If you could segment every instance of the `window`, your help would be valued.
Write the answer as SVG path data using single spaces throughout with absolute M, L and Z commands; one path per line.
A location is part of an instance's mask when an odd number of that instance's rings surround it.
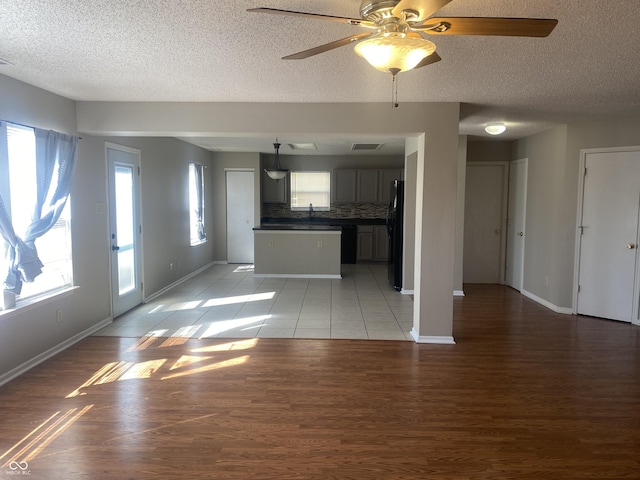
M 204 220 L 204 184 L 203 165 L 193 163 L 189 163 L 189 210 L 190 232 L 190 245 L 193 246 L 206 242 L 206 234 Z
M 24 239 L 32 225 L 51 204 L 59 203 L 57 188 L 49 188 L 39 194 L 46 196 L 38 201 L 38 178 L 36 174 L 36 135 L 34 129 L 2 122 L 0 126 L 0 194 L 14 232 L 17 237 Z M 70 218 L 69 202 L 66 201 L 60 215 L 46 232 L 34 239 L 37 255 L 43 265 L 42 272 L 35 277 L 32 282 L 23 282 L 15 298 L 17 304 L 26 303 L 38 296 L 72 286 L 72 268 Z M 0 235 L 0 282 L 4 282 L 10 267 L 9 252 L 13 251 L 4 237 Z M 51 166 L 52 173 L 51 184 L 57 187 L 60 173 L 59 165 Z M 41 202 L 42 208 L 36 209 L 36 202 Z
M 291 210 L 307 211 L 311 204 L 314 211 L 328 211 L 330 208 L 330 172 L 291 172 Z

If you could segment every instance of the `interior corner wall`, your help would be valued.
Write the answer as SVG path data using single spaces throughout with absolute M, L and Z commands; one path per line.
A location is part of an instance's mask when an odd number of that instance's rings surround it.
M 227 235 L 226 200 L 226 171 L 230 169 L 251 169 L 255 170 L 254 185 L 254 226 L 258 226 L 260 222 L 261 208 L 261 181 L 260 154 L 255 152 L 251 153 L 223 152 L 213 152 L 211 178 L 213 185 L 212 206 L 214 210 L 213 229 L 212 233 L 214 246 L 213 257 L 214 261 L 223 263 L 227 262 Z
M 403 253 L 402 276 L 402 291 L 408 293 L 415 293 L 415 248 L 416 226 L 416 196 L 417 180 L 418 146 L 414 139 L 407 139 L 405 143 L 405 149 L 407 153 L 405 160 L 404 173 L 405 189 L 403 227 Z
M 214 206 L 212 199 L 215 192 L 209 172 L 212 168 L 211 153 L 207 150 L 174 138 L 152 137 L 92 137 L 96 144 L 91 155 L 105 163 L 104 142 L 108 142 L 140 150 L 141 154 L 141 209 L 144 294 L 146 299 L 213 261 L 214 240 L 211 236 L 214 220 Z M 205 228 L 207 232 L 207 242 L 194 246 L 190 246 L 188 163 L 198 163 L 205 166 L 204 184 L 205 206 Z
M 66 295 L 33 305 L 26 311 L 22 310 L 0 313 L 0 385 L 26 369 L 45 359 L 61 345 L 77 340 L 110 316 L 107 241 L 103 215 L 96 214 L 95 204 L 104 188 L 104 153 L 99 164 L 86 154 L 90 140 L 85 138 L 78 142 L 78 156 L 71 189 L 70 202 L 72 217 L 72 228 L 74 283 L 80 287 Z M 0 119 L 71 134 L 77 134 L 74 102 L 46 91 L 0 75 Z M 62 310 L 62 322 L 58 323 L 56 317 L 57 310 Z
M 454 268 L 454 284 L 453 289 L 455 294 L 459 295 L 463 293 L 464 232 L 465 189 L 466 181 L 466 166 L 468 154 L 468 137 L 464 135 L 459 136 L 458 153 L 457 189 L 456 210 L 456 222 Z
M 511 160 L 513 147 L 514 142 L 510 141 L 500 140 L 495 139 L 488 141 L 468 140 L 467 147 L 467 162 L 488 162 L 503 161 L 507 162 Z
M 560 126 L 515 142 L 511 159 L 529 158 L 525 254 L 523 289 L 561 309 L 573 309 L 574 264 L 578 203 L 579 169 L 581 150 L 592 148 L 609 148 L 640 145 L 640 116 L 606 121 L 582 122 Z M 548 285 L 544 284 L 548 276 Z
M 561 298 L 560 292 L 565 288 L 566 276 L 561 272 L 568 271 L 573 272 L 573 255 L 568 255 L 561 237 L 561 223 L 564 219 L 562 212 L 562 204 L 566 179 L 566 166 L 567 126 L 559 126 L 516 142 L 515 159 L 528 157 L 527 211 L 526 215 L 523 293 L 533 295 L 558 307 L 571 307 L 570 299 Z

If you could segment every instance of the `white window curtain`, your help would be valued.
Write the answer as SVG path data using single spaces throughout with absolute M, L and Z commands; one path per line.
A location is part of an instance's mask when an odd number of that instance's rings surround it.
M 41 274 L 43 265 L 38 256 L 34 241 L 49 230 L 57 221 L 68 199 L 75 162 L 78 137 L 35 128 L 36 148 L 36 172 L 37 186 L 31 222 L 22 238 L 16 235 L 4 201 L 0 194 L 0 232 L 8 245 L 6 254 L 7 258 L 8 272 L 4 272 L 4 289 L 19 296 L 23 282 L 32 283 L 36 277 Z

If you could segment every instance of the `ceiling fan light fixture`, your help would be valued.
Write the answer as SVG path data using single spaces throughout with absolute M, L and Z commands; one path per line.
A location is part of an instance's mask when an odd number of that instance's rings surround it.
M 485 130 L 488 133 L 492 135 L 499 135 L 505 132 L 506 130 L 506 125 L 503 123 L 490 123 L 486 125 Z
M 290 170 L 281 168 L 279 160 L 279 149 L 281 145 L 276 138 L 275 144 L 273 144 L 275 152 L 274 168 L 270 169 L 264 169 L 265 173 L 272 179 L 278 181 L 281 179 L 285 178 L 289 171 Z
M 355 52 L 366 60 L 371 65 L 378 70 L 387 73 L 395 74 L 413 69 L 425 58 L 435 52 L 435 44 L 425 39 L 407 35 L 403 33 L 394 32 L 390 33 L 386 32 L 368 38 L 357 43 L 354 48 Z

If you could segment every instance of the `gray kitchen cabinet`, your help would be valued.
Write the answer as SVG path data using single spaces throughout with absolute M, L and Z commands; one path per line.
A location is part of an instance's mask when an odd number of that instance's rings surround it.
M 288 203 L 288 196 L 289 175 L 278 181 L 271 179 L 263 170 L 261 178 L 261 183 L 262 203 Z
M 366 226 L 358 225 L 357 244 L 357 261 L 372 261 L 374 256 L 374 231 L 373 226 Z
M 402 180 L 402 169 L 383 169 L 379 171 L 379 202 L 386 204 L 390 201 L 390 197 L 391 185 L 394 180 Z
M 357 170 L 353 169 L 344 169 L 342 170 L 334 170 L 333 174 L 334 176 L 333 189 L 334 193 L 333 198 L 335 203 L 352 203 L 356 202 L 356 188 Z
M 377 203 L 379 200 L 379 170 L 375 170 L 357 170 L 357 203 Z
M 389 240 L 386 225 L 377 225 L 373 227 L 373 238 L 374 248 L 373 261 L 384 261 L 388 260 L 388 256 Z
M 388 257 L 388 239 L 386 225 L 358 225 L 357 236 L 357 261 L 387 261 Z
M 333 203 L 356 203 L 371 204 L 380 203 L 385 204 L 389 203 L 390 188 L 392 180 L 402 180 L 402 169 L 338 169 L 333 171 Z

